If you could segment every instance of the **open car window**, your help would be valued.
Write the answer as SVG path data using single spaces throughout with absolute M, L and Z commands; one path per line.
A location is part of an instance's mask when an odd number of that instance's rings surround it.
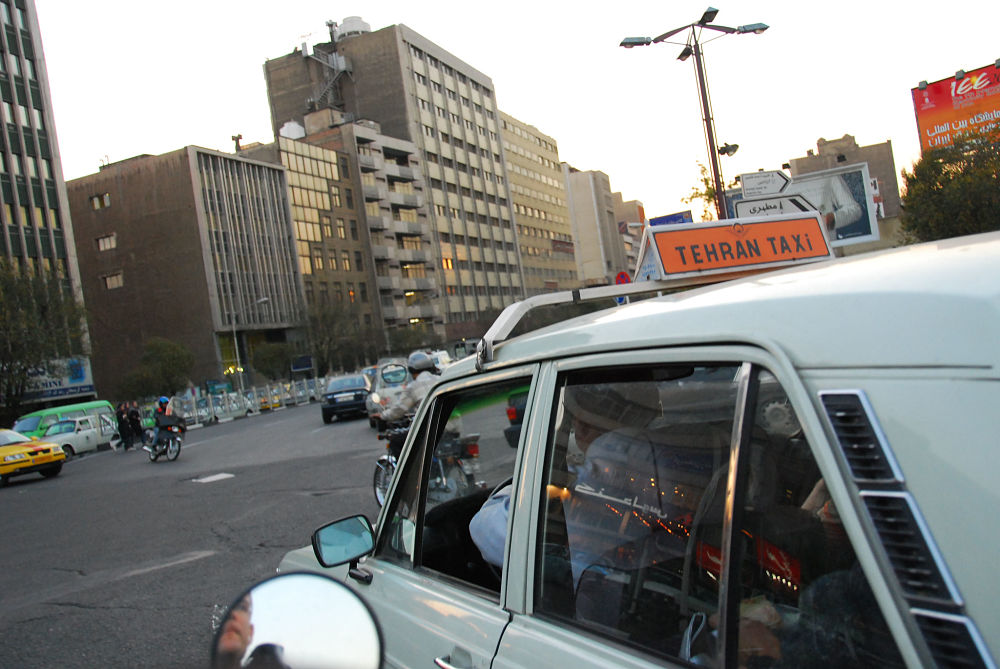
M 392 511 L 376 555 L 431 571 L 472 586 L 498 592 L 507 533 L 507 499 L 497 498 L 488 503 L 492 492 L 504 493 L 504 485 L 513 477 L 521 424 L 513 422 L 508 411 L 511 398 L 524 395 L 529 387 L 529 378 L 472 387 L 439 395 L 415 437 L 414 448 L 397 473 L 401 477 L 394 497 L 390 502 Z M 470 526 L 478 522 L 479 532 L 474 539 Z M 486 506 L 488 514 L 479 514 Z

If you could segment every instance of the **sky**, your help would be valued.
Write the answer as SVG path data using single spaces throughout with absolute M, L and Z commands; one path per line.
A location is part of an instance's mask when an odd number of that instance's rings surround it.
M 581 170 L 602 170 L 625 200 L 641 200 L 649 217 L 694 208 L 682 201 L 699 182 L 699 164 L 709 165 L 692 59 L 677 61 L 682 44 L 661 44 L 627 50 L 618 46 L 624 36 L 655 36 L 698 20 L 708 5 L 703 1 L 531 2 L 512 0 L 496 3 L 441 0 L 335 3 L 312 0 L 176 0 L 170 3 L 146 3 L 133 0 L 36 0 L 64 175 L 69 180 L 97 172 L 100 165 L 142 154 L 160 154 L 191 145 L 232 152 L 232 135 L 243 134 L 243 143 L 273 141 L 262 64 L 301 45 L 328 41 L 327 22 L 360 15 L 374 30 L 400 22 L 492 78 L 498 108 L 557 140 L 560 159 Z M 817 140 L 853 135 L 861 146 L 892 141 L 897 176 L 919 159 L 919 143 L 910 90 L 923 79 L 932 82 L 994 63 L 1000 56 L 1000 1 L 954 0 L 948 3 L 843 0 L 837 3 L 745 0 L 721 5 L 715 23 L 732 27 L 760 22 L 771 26 L 763 35 L 726 35 L 712 42 L 707 31 L 701 37 L 718 142 L 740 145 L 736 155 L 719 159 L 726 184 L 742 173 L 780 169 L 782 163 L 816 148 Z

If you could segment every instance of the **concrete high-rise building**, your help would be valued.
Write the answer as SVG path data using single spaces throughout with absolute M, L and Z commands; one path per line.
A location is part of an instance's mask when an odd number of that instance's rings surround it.
M 231 376 L 234 388 L 254 380 L 238 371 L 251 366 L 254 346 L 264 341 L 293 341 L 303 318 L 303 285 L 297 258 L 285 168 L 194 146 L 157 156 L 142 156 L 104 166 L 98 173 L 70 181 L 66 186 L 77 229 L 77 248 L 83 291 L 92 319 L 94 381 L 101 394 L 113 394 L 132 365 L 139 360 L 149 337 L 163 337 L 186 346 L 196 357 L 191 379 L 195 384 Z
M 331 41 L 267 61 L 264 66 L 274 129 L 278 130 L 290 120 L 303 125 L 306 113 L 327 107 L 343 111 L 350 120 L 369 119 L 378 123 L 383 134 L 415 143 L 421 154 L 426 182 L 424 190 L 437 270 L 438 298 L 448 339 L 480 335 L 502 307 L 523 296 L 524 287 L 500 138 L 500 119 L 490 78 L 404 25 L 394 25 L 372 32 L 358 17 L 349 17 L 341 26 L 331 23 Z
M 612 194 L 615 219 L 619 227 L 619 231 L 622 236 L 625 251 L 626 261 L 630 274 L 635 268 L 637 263 L 642 235 L 642 226 L 646 223 L 646 218 L 643 205 L 639 200 L 624 201 L 623 196 L 619 191 Z
M 576 258 L 579 275 L 585 286 L 607 285 L 613 283 L 617 274 L 622 271 L 630 271 L 635 268 L 628 266 L 623 239 L 615 218 L 613 197 L 608 176 L 601 171 L 581 171 L 562 162 L 570 213 L 571 226 L 576 244 Z
M 0 51 L 0 95 L 2 102 L 0 113 L 5 131 L 0 153 L 0 178 L 2 237 L 0 255 L 16 269 L 33 275 L 58 278 L 64 290 L 78 301 L 83 301 L 74 240 L 74 232 L 62 169 L 46 66 L 34 0 L 0 2 Z M 84 356 L 77 361 L 78 379 L 68 384 L 56 379 L 54 389 L 29 390 L 24 401 L 47 401 L 55 399 L 63 400 L 94 395 L 89 358 Z M 100 207 L 103 203 L 95 201 L 92 206 Z
M 527 295 L 577 288 L 581 286 L 576 264 L 565 185 L 556 142 L 553 138 L 542 133 L 536 128 L 500 111 L 502 142 L 519 243 Z
M 790 171 L 793 178 L 808 173 L 859 163 L 867 163 L 870 177 L 878 182 L 878 208 L 876 217 L 879 230 L 879 241 L 844 246 L 839 249 L 839 253 L 850 255 L 896 246 L 902 243 L 900 218 L 901 202 L 897 177 L 891 144 L 889 140 L 879 144 L 859 146 L 853 136 L 846 134 L 841 138 L 833 140 L 817 139 L 817 150 L 808 149 L 806 156 L 789 159 Z
M 306 115 L 303 142 L 335 150 L 351 158 L 353 182 L 363 204 L 361 215 L 369 245 L 366 249 L 373 271 L 377 291 L 376 306 L 386 332 L 389 349 L 395 349 L 394 340 L 405 339 L 406 330 L 423 330 L 423 334 L 443 340 L 445 336 L 443 318 L 438 298 L 437 257 L 433 250 L 434 240 L 428 218 L 421 151 L 412 142 L 382 134 L 379 123 L 369 120 L 346 121 L 344 112 L 326 108 Z
M 361 197 L 353 175 L 358 171 L 355 156 L 308 143 L 301 138 L 282 136 L 274 144 L 252 145 L 238 151 L 239 156 L 284 166 L 288 183 L 297 260 L 304 287 L 304 294 L 310 320 L 336 330 L 336 335 L 353 338 L 364 343 L 349 355 L 340 355 L 338 360 L 319 361 L 321 374 L 330 371 L 326 368 L 352 368 L 376 359 L 380 349 L 384 347 L 383 330 L 378 304 L 374 267 L 371 260 L 368 230 L 360 214 Z

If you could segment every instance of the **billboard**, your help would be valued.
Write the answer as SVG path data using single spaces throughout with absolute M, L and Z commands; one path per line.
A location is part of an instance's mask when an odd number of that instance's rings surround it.
M 35 369 L 30 372 L 27 387 L 22 399 L 24 403 L 61 399 L 97 397 L 91 371 L 90 360 L 86 357 L 56 360 L 56 370 L 50 375 L 45 369 Z
M 658 225 L 664 225 L 690 223 L 694 222 L 691 209 L 671 214 L 656 217 L 649 219 L 649 224 L 653 226 Z
M 814 210 L 818 211 L 826 228 L 828 241 L 832 247 L 837 247 L 879 240 L 879 231 L 876 220 L 877 209 L 872 184 L 867 163 L 859 163 L 821 171 L 797 175 L 781 191 L 779 196 L 741 200 L 733 203 L 737 217 L 754 217 Z
M 928 84 L 922 82 L 920 86 L 911 90 L 919 135 L 921 151 L 950 145 L 956 135 L 972 132 L 979 132 L 996 128 L 1000 125 L 1000 67 L 994 64 L 964 74 L 961 78 L 955 76 Z

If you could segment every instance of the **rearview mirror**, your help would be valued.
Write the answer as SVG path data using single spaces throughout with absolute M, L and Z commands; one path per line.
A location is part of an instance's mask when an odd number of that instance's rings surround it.
M 212 669 L 235 669 L 243 667 L 289 667 L 295 669 L 321 669 L 338 668 L 379 669 L 383 654 L 383 638 L 374 614 L 365 602 L 344 584 L 322 575 L 311 573 L 289 573 L 276 576 L 257 584 L 234 601 L 219 624 L 212 647 Z

